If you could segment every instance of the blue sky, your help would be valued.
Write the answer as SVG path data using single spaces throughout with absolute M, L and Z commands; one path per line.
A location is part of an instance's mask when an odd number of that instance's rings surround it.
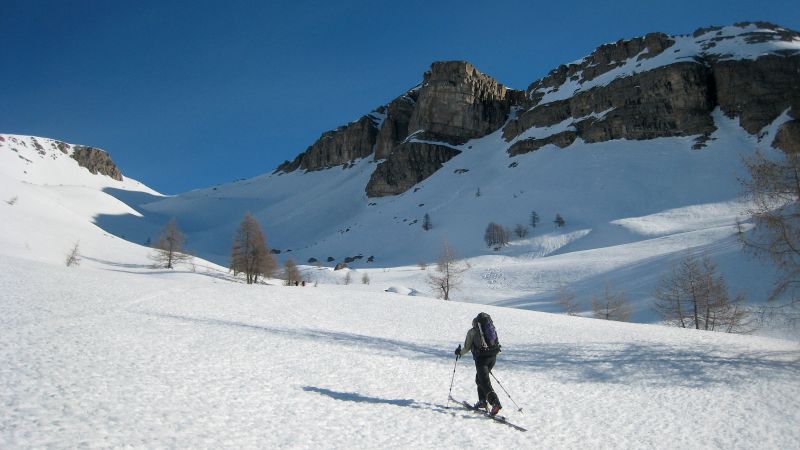
M 722 25 L 749 20 L 770 21 L 796 30 L 800 29 L 800 9 L 795 1 L 676 1 L 651 3 L 640 1 L 593 2 L 475 1 L 235 1 L 78 1 L 0 0 L 0 132 L 41 136 L 105 148 L 127 176 L 135 178 L 164 193 L 172 194 L 269 172 L 282 162 L 305 150 L 323 132 L 354 120 L 417 84 L 433 60 L 464 59 L 508 86 L 522 89 L 557 66 L 581 58 L 601 44 L 654 31 L 685 35 L 702 26 Z

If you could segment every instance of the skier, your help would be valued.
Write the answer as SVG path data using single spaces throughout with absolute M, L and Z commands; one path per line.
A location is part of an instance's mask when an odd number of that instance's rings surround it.
M 488 410 L 487 400 L 492 407 L 489 413 L 493 416 L 497 414 L 502 407 L 497 395 L 493 390 L 490 378 L 490 373 L 496 362 L 496 356 L 500 351 L 500 346 L 494 326 L 489 315 L 481 312 L 472 322 L 472 328 L 467 332 L 463 347 L 459 345 L 455 351 L 455 355 L 462 356 L 471 351 L 476 367 L 476 376 L 475 381 L 477 385 L 478 401 L 475 405 L 476 409 Z

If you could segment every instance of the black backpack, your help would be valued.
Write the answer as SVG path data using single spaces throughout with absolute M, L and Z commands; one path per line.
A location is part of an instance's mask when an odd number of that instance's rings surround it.
M 496 329 L 491 318 L 488 314 L 481 312 L 474 320 L 475 326 L 478 332 L 474 334 L 473 343 L 473 347 L 482 355 L 497 354 L 500 350 L 500 345 Z

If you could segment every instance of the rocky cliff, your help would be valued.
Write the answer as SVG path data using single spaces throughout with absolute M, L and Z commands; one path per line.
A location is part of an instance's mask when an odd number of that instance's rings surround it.
M 282 164 L 277 171 L 317 170 L 347 163 L 353 159 L 371 157 L 378 163 L 365 189 L 370 198 L 403 193 L 435 172 L 451 158 L 468 148 L 467 141 L 500 131 L 504 142 L 497 148 L 513 157 L 551 144 L 563 148 L 579 139 L 590 143 L 619 139 L 642 140 L 674 136 L 696 136 L 695 148 L 700 150 L 715 128 L 712 112 L 717 109 L 730 117 L 738 117 L 741 127 L 755 135 L 787 111 L 789 116 L 770 144 L 788 151 L 800 151 L 800 33 L 767 23 L 742 23 L 731 26 L 699 29 L 691 35 L 669 36 L 660 32 L 603 45 L 582 60 L 558 67 L 523 91 L 509 89 L 465 61 L 434 62 L 420 85 L 355 122 L 325 134 L 294 161 Z

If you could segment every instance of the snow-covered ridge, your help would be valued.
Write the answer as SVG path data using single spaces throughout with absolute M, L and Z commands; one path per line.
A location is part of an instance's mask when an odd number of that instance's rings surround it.
M 693 35 L 679 35 L 669 37 L 674 43 L 656 55 L 651 57 L 648 47 L 636 55 L 623 61 L 619 61 L 617 67 L 590 80 L 585 80 L 580 71 L 557 87 L 540 87 L 527 93 L 529 97 L 543 95 L 538 104 L 544 104 L 569 98 L 575 94 L 608 84 L 614 80 L 680 62 L 698 62 L 697 58 L 714 58 L 718 60 L 750 60 L 771 54 L 795 54 L 800 52 L 800 35 L 780 27 L 763 24 L 751 23 L 699 30 Z M 590 60 L 594 54 L 567 65 L 568 68 L 582 66 Z
M 91 173 L 92 167 L 81 166 L 78 153 L 90 151 L 95 159 L 100 158 L 105 159 L 113 165 L 108 154 L 104 150 L 88 146 L 72 144 L 49 138 L 8 134 L 0 134 L 0 173 L 7 178 L 37 185 L 81 185 L 99 189 L 106 188 L 117 188 L 145 192 L 156 195 L 161 194 L 138 182 L 120 175 L 118 180 L 100 173 Z

